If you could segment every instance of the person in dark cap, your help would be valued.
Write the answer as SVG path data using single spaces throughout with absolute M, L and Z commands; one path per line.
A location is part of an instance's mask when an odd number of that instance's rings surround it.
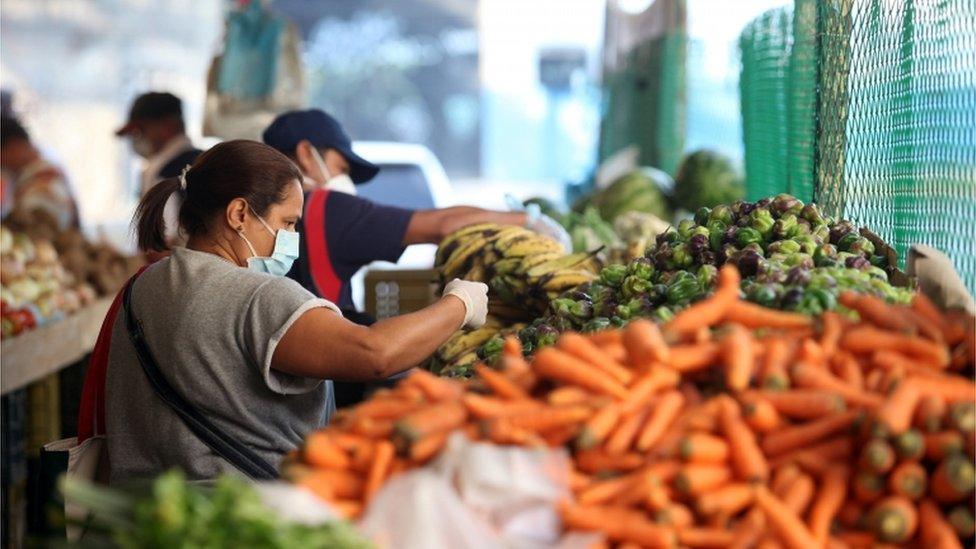
M 318 295 L 338 304 L 344 313 L 354 311 L 350 283 L 352 276 L 362 267 L 376 260 L 396 262 L 407 245 L 439 242 L 451 232 L 470 224 L 486 222 L 523 226 L 554 238 L 567 248 L 571 246 L 569 236 L 556 221 L 537 212 L 501 212 L 466 206 L 417 211 L 381 205 L 348 193 L 348 189 L 368 181 L 378 173 L 379 167 L 353 153 L 350 139 L 336 119 L 319 109 L 287 112 L 277 117 L 263 133 L 264 142 L 290 157 L 301 169 L 306 182 L 305 214 L 297 229 L 302 235 L 300 256 L 288 276 Z
M 131 106 L 127 122 L 115 132 L 117 136 L 128 138 L 135 153 L 145 159 L 141 185 L 142 196 L 160 180 L 178 176 L 185 166 L 192 164 L 202 151 L 194 147 L 186 133 L 181 100 L 173 94 L 165 92 L 149 92 L 138 96 Z

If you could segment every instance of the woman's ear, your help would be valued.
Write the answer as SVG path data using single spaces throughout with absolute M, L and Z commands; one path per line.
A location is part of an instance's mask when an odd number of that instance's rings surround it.
M 247 210 L 248 209 L 247 202 L 242 198 L 238 197 L 229 202 L 226 209 L 226 220 L 230 228 L 236 232 L 243 229 Z

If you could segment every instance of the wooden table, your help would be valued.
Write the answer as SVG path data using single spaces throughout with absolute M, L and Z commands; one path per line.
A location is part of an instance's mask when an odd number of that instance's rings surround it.
M 93 349 L 104 318 L 112 302 L 114 296 L 100 299 L 88 306 L 61 320 L 23 333 L 3 341 L 0 345 L 0 395 L 28 385 L 77 362 Z

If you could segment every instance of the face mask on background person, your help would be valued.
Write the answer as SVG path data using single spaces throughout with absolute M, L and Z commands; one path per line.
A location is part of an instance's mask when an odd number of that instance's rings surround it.
M 348 174 L 340 174 L 333 177 L 327 167 L 322 157 L 316 148 L 311 148 L 313 158 L 318 168 L 322 175 L 325 182 L 324 187 L 336 191 L 352 195 L 357 195 L 355 185 Z
M 131 138 L 131 145 L 134 152 L 141 157 L 147 159 L 153 155 L 153 144 L 145 135 L 136 135 Z
M 244 240 L 252 255 L 247 261 L 247 269 L 277 276 L 283 276 L 289 272 L 294 262 L 299 257 L 300 237 L 298 232 L 280 229 L 276 231 L 272 230 L 262 217 L 257 215 L 253 210 L 251 210 L 267 231 L 275 237 L 275 244 L 270 257 L 259 257 L 251 243 L 244 235 L 242 230 L 238 230 L 238 235 Z

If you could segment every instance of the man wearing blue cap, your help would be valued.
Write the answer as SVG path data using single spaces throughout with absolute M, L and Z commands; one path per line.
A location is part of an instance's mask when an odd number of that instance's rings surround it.
M 354 185 L 367 182 L 378 173 L 379 168 L 352 152 L 350 139 L 335 119 L 321 109 L 287 112 L 276 118 L 263 134 L 264 142 L 292 158 L 306 177 L 305 214 L 297 229 L 302 235 L 300 257 L 288 275 L 316 294 L 338 304 L 345 311 L 353 310 L 349 280 L 363 266 L 377 260 L 396 262 L 407 245 L 438 242 L 458 228 L 475 223 L 490 222 L 523 226 L 555 238 L 569 248 L 569 236 L 556 221 L 537 212 L 500 212 L 465 206 L 417 211 L 381 205 L 347 193 Z

